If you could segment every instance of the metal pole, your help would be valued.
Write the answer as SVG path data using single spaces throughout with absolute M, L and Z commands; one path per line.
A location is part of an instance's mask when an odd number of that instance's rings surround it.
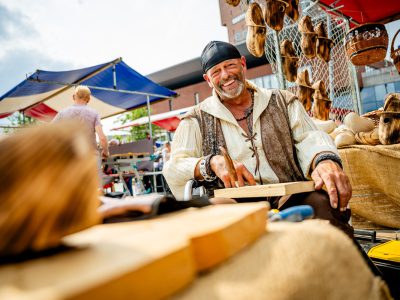
M 329 82 L 330 98 L 333 102 L 334 104 L 334 94 L 335 96 L 334 89 L 334 70 L 333 59 L 330 59 L 329 64 L 328 62 L 329 69 L 328 67 L 329 73 Z M 328 13 L 327 16 L 327 24 L 328 38 L 332 39 L 332 29 L 331 18 Z
M 279 45 L 278 34 L 275 30 L 273 34 L 274 39 L 274 43 L 276 55 L 277 74 L 278 78 L 279 88 L 281 89 L 285 89 L 286 87 L 286 83 L 284 78 L 283 77 L 282 65 L 281 60 L 280 47 Z
M 147 107 L 148 117 L 148 121 L 149 129 L 150 139 L 153 139 L 151 127 L 151 120 L 150 113 L 151 115 L 150 108 L 150 97 L 151 96 L 147 95 Z
M 169 98 L 168 101 L 169 106 L 169 110 L 172 111 L 173 110 L 172 107 L 172 98 Z
M 353 102 L 354 110 L 359 114 L 363 113 L 362 112 L 361 100 L 360 93 L 356 71 L 355 67 L 350 61 L 349 63 L 350 75 L 352 76 L 354 83 L 352 86 L 353 98 L 352 96 Z M 346 30 L 348 33 L 349 29 L 349 23 L 347 19 L 346 20 Z M 356 99 L 356 101 L 353 100 Z
M 116 73 L 116 67 L 117 66 L 113 65 L 113 88 L 115 89 L 117 88 Z

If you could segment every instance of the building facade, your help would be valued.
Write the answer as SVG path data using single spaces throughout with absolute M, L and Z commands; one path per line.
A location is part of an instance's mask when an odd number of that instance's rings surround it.
M 179 96 L 173 99 L 152 104 L 152 114 L 156 114 L 191 106 L 196 104 L 202 101 L 211 95 L 211 90 L 208 85 L 203 79 L 202 74 L 200 58 L 199 57 L 192 60 L 148 75 L 149 78 L 158 83 L 177 92 Z M 235 7 L 226 4 L 224 0 L 219 0 L 220 13 L 221 19 L 221 25 L 226 27 L 229 42 L 237 46 L 242 55 L 246 56 L 247 64 L 247 78 L 255 83 L 259 86 L 266 88 L 275 88 L 279 87 L 277 77 L 273 72 L 266 58 L 256 58 L 248 52 L 245 43 L 247 31 L 247 27 L 245 23 L 245 11 L 241 4 Z M 360 90 L 361 113 L 365 113 L 382 107 L 386 94 L 392 92 L 400 92 L 400 76 L 393 65 L 390 61 L 386 61 L 367 67 L 356 67 L 358 86 Z M 348 72 L 344 70 L 335 69 L 335 76 L 340 76 L 339 72 Z M 311 77 L 314 71 L 310 69 Z

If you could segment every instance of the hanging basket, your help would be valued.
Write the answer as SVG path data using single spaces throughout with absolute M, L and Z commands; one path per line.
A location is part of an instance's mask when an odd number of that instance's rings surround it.
M 400 28 L 396 33 L 392 41 L 391 46 L 391 53 L 390 55 L 397 70 L 400 75 L 400 46 L 399 48 L 395 50 L 394 47 L 394 43 L 397 36 L 400 31 Z
M 372 64 L 384 60 L 387 51 L 388 43 L 388 35 L 384 25 L 379 23 L 368 23 L 354 28 L 349 31 L 346 36 L 345 46 L 348 59 L 355 65 L 359 66 Z

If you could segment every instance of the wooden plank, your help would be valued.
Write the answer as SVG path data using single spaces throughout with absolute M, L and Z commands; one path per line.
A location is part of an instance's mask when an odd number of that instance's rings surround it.
M 0 266 L 0 299 L 30 299 L 53 300 L 69 299 L 73 300 L 90 299 L 106 300 L 111 299 L 155 299 L 166 298 L 191 282 L 198 270 L 203 270 L 225 260 L 256 239 L 265 232 L 267 206 L 263 203 L 212 206 L 201 209 L 192 209 L 154 220 L 102 225 L 68 236 L 64 240 L 72 249 L 55 255 L 10 265 Z
M 194 259 L 198 270 L 203 271 L 211 268 L 224 261 L 254 241 L 265 232 L 266 224 L 266 215 L 270 204 L 263 202 L 257 203 L 245 203 L 229 205 L 219 205 L 206 207 L 199 210 L 194 210 L 167 220 L 155 220 L 152 225 L 167 228 L 175 234 L 181 235 L 186 235 L 190 241 L 193 251 Z
M 250 186 L 248 186 L 233 188 L 228 188 L 216 190 L 214 191 L 215 197 L 236 198 L 247 198 L 260 197 L 281 196 L 294 194 L 298 193 L 314 191 L 315 190 L 313 181 L 302 181 L 298 182 L 282 183 Z
M 13 265 L 7 265 L 0 268 L 0 295 L 11 286 L 17 291 L 20 298 L 24 296 L 29 299 L 37 294 L 38 299 L 131 299 L 156 299 L 163 298 L 177 291 L 192 281 L 195 276 L 196 271 L 189 242 L 182 236 L 171 236 L 166 240 L 167 231 L 137 230 L 134 223 L 125 223 L 124 226 L 111 226 L 101 225 L 67 237 L 66 241 L 73 249 L 51 256 Z

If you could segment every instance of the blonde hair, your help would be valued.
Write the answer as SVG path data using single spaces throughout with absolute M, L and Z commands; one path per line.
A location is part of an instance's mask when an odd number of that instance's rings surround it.
M 91 92 L 89 88 L 86 86 L 80 85 L 75 88 L 74 95 L 76 95 L 79 99 L 88 101 L 90 100 Z
M 98 184 L 98 177 L 95 157 L 79 124 L 69 121 L 40 127 L 25 129 L 25 132 L 18 133 L 0 141 L 0 190 L 2 194 L 0 204 L 0 256 L 16 255 L 28 251 L 38 251 L 58 246 L 61 242 L 62 237 L 93 225 L 101 221 L 96 209 L 99 204 L 97 192 Z

